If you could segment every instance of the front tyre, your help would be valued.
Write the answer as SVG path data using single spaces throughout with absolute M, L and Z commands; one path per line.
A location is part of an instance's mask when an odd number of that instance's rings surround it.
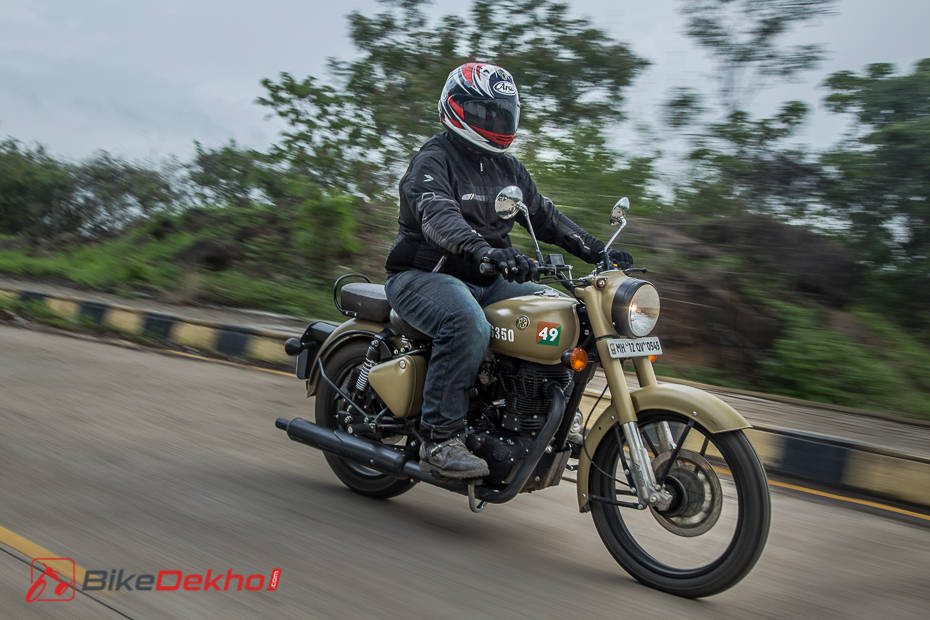
M 672 594 L 692 598 L 714 595 L 736 584 L 752 569 L 764 548 L 770 525 L 770 500 L 768 486 L 760 460 L 742 430 L 712 434 L 681 415 L 669 412 L 652 411 L 640 414 L 638 425 L 654 465 L 657 478 L 673 496 L 672 505 L 664 511 L 619 506 L 620 502 L 638 503 L 625 470 L 630 462 L 629 451 L 619 425 L 601 441 L 593 458 L 589 482 L 592 514 L 597 531 L 611 554 L 622 567 L 641 583 Z M 680 443 L 681 447 L 676 454 L 673 448 Z
M 351 460 L 329 453 L 324 453 L 326 459 L 336 476 L 350 489 L 363 495 L 379 498 L 389 498 L 402 494 L 414 486 L 415 481 L 409 478 L 400 479 L 383 473 Z M 355 370 L 363 365 L 368 347 L 368 342 L 355 341 L 347 344 L 334 353 L 324 365 L 326 375 L 346 394 L 353 395 L 354 390 Z M 339 418 L 339 413 L 350 409 L 345 402 L 330 385 L 321 379 L 316 397 L 315 412 L 315 420 L 318 425 L 335 430 L 345 430 Z

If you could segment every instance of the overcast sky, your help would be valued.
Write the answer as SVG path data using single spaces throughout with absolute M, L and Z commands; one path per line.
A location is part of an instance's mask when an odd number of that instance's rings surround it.
M 157 159 L 173 154 L 183 159 L 190 156 L 194 139 L 215 146 L 233 138 L 245 145 L 264 148 L 275 139 L 276 127 L 253 101 L 262 93 L 259 80 L 287 70 L 298 76 L 323 74 L 326 56 L 347 57 L 353 50 L 348 40 L 345 15 L 355 8 L 364 12 L 378 10 L 375 0 L 312 1 L 174 0 L 143 2 L 128 0 L 2 0 L 0 22 L 0 135 L 46 145 L 54 154 L 80 158 L 100 148 L 133 159 Z M 834 142 L 844 128 L 842 119 L 822 112 L 823 89 L 818 86 L 827 74 L 842 69 L 860 70 L 870 62 L 892 62 L 908 72 L 917 59 L 930 56 L 930 0 L 840 0 L 837 13 L 797 32 L 796 41 L 825 43 L 829 59 L 796 83 L 757 92 L 752 105 L 757 112 L 769 112 L 785 99 L 798 98 L 819 108 L 804 133 L 809 142 L 820 148 Z M 689 85 L 703 89 L 714 77 L 706 55 L 681 34 L 683 27 L 677 0 L 577 0 L 569 3 L 576 14 L 591 17 L 599 27 L 630 45 L 636 53 L 654 63 L 627 92 L 627 110 L 632 121 L 616 135 L 617 147 L 628 152 L 654 147 L 659 119 L 657 107 L 673 86 Z M 467 1 L 437 0 L 435 12 L 460 12 Z M 655 128 L 652 135 L 635 133 L 632 128 L 645 123 Z

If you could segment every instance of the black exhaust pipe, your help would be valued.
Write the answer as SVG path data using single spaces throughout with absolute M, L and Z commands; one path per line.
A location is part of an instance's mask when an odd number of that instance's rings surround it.
M 342 431 L 326 428 L 299 418 L 292 419 L 278 418 L 275 423 L 276 427 L 285 431 L 291 439 L 371 467 L 384 473 L 401 477 L 408 477 L 463 494 L 467 493 L 467 486 L 464 482 L 437 477 L 435 473 L 423 471 L 417 459 L 408 459 L 404 452 Z M 502 489 L 492 489 L 485 487 L 475 487 L 477 499 L 493 503 L 502 503 L 514 498 L 525 485 L 545 451 L 559 425 L 566 403 L 564 393 L 556 384 L 550 383 L 548 387 L 552 402 L 543 426 L 538 434 L 539 440 L 533 446 L 510 483 Z
M 290 439 L 358 462 L 387 473 L 402 475 L 406 458 L 405 454 L 392 448 L 353 435 L 340 430 L 329 429 L 297 417 L 289 421 L 283 418 L 278 418 L 275 424 L 277 428 L 285 430 Z

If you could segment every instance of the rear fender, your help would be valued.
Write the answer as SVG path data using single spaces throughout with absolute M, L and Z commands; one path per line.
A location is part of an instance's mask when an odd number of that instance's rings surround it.
M 747 428 L 751 425 L 732 407 L 712 394 L 686 385 L 663 383 L 641 388 L 630 393 L 637 414 L 650 411 L 668 411 L 680 414 L 695 421 L 699 425 L 713 434 Z M 592 459 L 602 439 L 609 433 L 620 418 L 613 405 L 605 409 L 588 429 L 583 450 L 580 455 L 577 473 L 577 488 L 579 509 L 585 513 L 589 508 L 588 485 Z
M 358 340 L 362 340 L 367 343 L 377 334 L 385 330 L 385 325 L 365 320 L 361 320 L 353 318 L 339 325 L 323 343 L 312 362 L 307 380 L 307 393 L 309 397 L 316 394 L 320 378 L 318 359 L 325 365 L 329 358 L 340 348 L 346 344 Z

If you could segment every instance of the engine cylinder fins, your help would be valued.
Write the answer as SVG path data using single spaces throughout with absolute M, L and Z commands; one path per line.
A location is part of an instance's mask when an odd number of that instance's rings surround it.
M 505 413 L 515 417 L 519 424 L 519 432 L 537 432 L 543 427 L 550 404 L 550 400 L 544 392 L 546 383 L 555 383 L 564 390 L 571 382 L 571 371 L 562 365 L 547 366 L 524 361 L 510 359 L 500 365 L 500 381 L 505 393 Z

